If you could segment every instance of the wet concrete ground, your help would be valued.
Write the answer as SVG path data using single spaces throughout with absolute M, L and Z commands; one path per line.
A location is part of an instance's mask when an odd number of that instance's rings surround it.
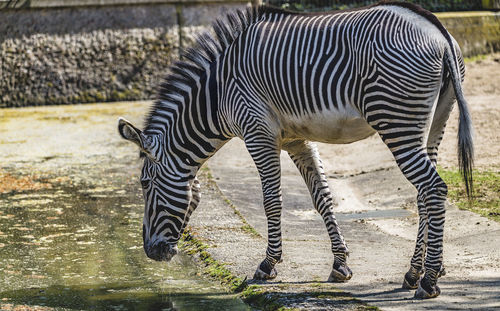
M 143 201 L 138 180 L 140 164 L 137 151 L 119 137 L 115 126 L 118 116 L 125 114 L 138 123 L 149 106 L 148 103 L 130 103 L 0 110 L 0 309 L 46 310 L 59 309 L 136 310 L 211 310 L 248 310 L 247 306 L 222 288 L 202 276 L 190 257 L 181 254 L 169 263 L 158 263 L 147 259 L 142 248 L 142 231 Z

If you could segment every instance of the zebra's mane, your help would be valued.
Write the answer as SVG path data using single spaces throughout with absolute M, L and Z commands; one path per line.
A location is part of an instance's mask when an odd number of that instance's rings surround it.
M 170 65 L 166 77 L 161 84 L 158 97 L 145 120 L 145 133 L 152 133 L 156 131 L 154 117 L 162 111 L 172 110 L 173 106 L 182 104 L 181 98 L 185 98 L 186 94 L 197 81 L 206 74 L 207 70 L 211 65 L 239 36 L 243 32 L 265 14 L 302 15 L 319 15 L 361 10 L 378 6 L 391 5 L 404 7 L 424 17 L 436 25 L 444 34 L 446 30 L 433 14 L 412 3 L 383 0 L 373 5 L 349 10 L 309 13 L 294 12 L 267 5 L 239 10 L 233 13 L 228 13 L 225 18 L 216 20 L 212 26 L 212 32 L 208 31 L 198 36 L 193 46 L 181 51 L 179 60 Z
M 148 132 L 154 124 L 154 117 L 160 111 L 171 108 L 172 106 L 181 104 L 180 98 L 185 97 L 186 93 L 196 81 L 206 74 L 206 70 L 238 37 L 243 32 L 261 16 L 266 10 L 265 5 L 257 8 L 248 8 L 245 10 L 238 10 L 233 13 L 228 13 L 224 19 L 219 19 L 214 22 L 211 30 L 203 33 L 197 37 L 194 43 L 191 47 L 181 51 L 179 59 L 169 66 L 166 77 L 161 84 L 158 97 L 153 106 L 146 119 L 145 126 L 145 132 Z

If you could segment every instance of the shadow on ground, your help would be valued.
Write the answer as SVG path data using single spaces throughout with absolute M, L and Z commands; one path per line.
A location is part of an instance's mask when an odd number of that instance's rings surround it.
M 463 282 L 446 280 L 446 276 L 439 281 L 439 286 L 446 296 L 455 297 L 463 296 L 463 298 L 474 302 L 474 310 L 491 309 L 491 301 L 500 301 L 500 278 L 484 278 L 469 280 Z M 414 291 L 403 289 L 396 285 L 393 290 L 372 291 L 365 293 L 352 293 L 353 297 L 360 298 L 365 302 L 369 304 L 374 303 L 411 300 L 415 303 L 421 301 L 412 297 Z M 444 300 L 443 302 L 439 297 L 432 300 L 434 309 L 450 309 L 450 301 Z M 481 291 L 482 299 L 478 299 L 470 294 Z M 401 297 L 403 292 L 408 292 L 408 298 Z M 451 304 L 461 304 L 457 302 L 451 302 Z

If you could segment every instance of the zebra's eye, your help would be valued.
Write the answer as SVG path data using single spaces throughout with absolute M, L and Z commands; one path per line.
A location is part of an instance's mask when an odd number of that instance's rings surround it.
M 150 184 L 151 180 L 149 179 L 141 179 L 141 183 L 143 188 L 148 188 Z

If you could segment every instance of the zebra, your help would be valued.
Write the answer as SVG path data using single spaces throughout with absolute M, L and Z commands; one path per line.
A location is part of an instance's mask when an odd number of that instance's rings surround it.
M 264 209 L 268 226 L 268 244 L 265 258 L 257 267 L 254 278 L 265 280 L 277 277 L 276 264 L 280 262 L 282 253 L 281 222 L 280 150 L 287 151 L 306 183 L 316 209 L 322 217 L 330 237 L 333 261 L 329 282 L 346 282 L 353 276 L 347 262 L 349 251 L 333 212 L 334 201 L 317 148 L 311 141 L 345 144 L 364 139 L 377 133 L 392 153 L 401 171 L 418 191 L 417 202 L 419 221 L 415 250 L 403 280 L 403 288 L 416 289 L 415 298 L 433 298 L 441 293 L 436 281 L 442 272 L 443 234 L 447 186 L 436 171 L 437 151 L 448 119 L 456 99 L 459 109 L 458 149 L 459 163 L 468 196 L 472 191 L 473 143 L 471 119 L 461 85 L 465 71 L 462 54 L 457 43 L 433 14 L 411 3 L 383 2 L 362 9 L 314 14 L 300 14 L 266 6 L 250 8 L 230 14 L 214 23 L 213 32 L 200 35 L 193 47 L 185 50 L 181 59 L 171 65 L 142 131 L 123 118 L 118 120 L 118 130 L 122 137 L 137 144 L 144 162 L 141 177 L 145 205 L 143 236 L 145 253 L 154 260 L 170 260 L 177 252 L 177 244 L 200 200 L 200 184 L 196 177 L 199 168 L 230 139 L 237 137 L 243 140 L 255 164 L 261 179 Z

